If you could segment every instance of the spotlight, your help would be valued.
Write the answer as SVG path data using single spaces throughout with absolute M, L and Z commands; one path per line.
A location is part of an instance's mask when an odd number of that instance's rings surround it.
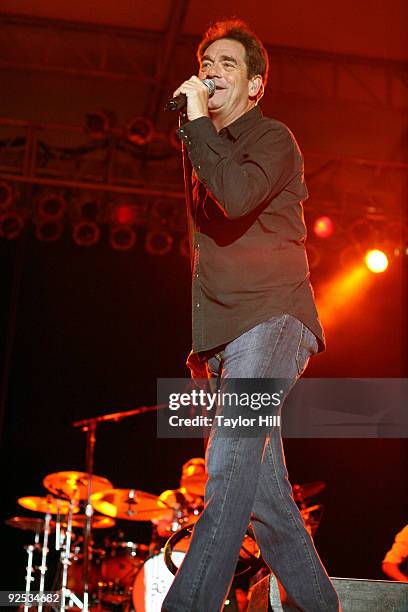
M 149 119 L 142 117 L 136 117 L 129 120 L 126 127 L 127 139 L 134 144 L 138 146 L 143 146 L 147 144 L 152 140 L 154 132 L 153 124 Z
M 13 199 L 13 191 L 11 186 L 9 183 L 1 181 L 0 184 L 0 210 L 4 210 L 11 206 Z
M 158 230 L 154 230 L 147 233 L 145 246 L 147 252 L 153 255 L 166 255 L 171 250 L 173 243 L 173 239 L 171 235 L 166 231 Z
M 67 202 L 65 198 L 58 194 L 43 194 L 38 200 L 36 204 L 37 213 L 40 218 L 44 220 L 57 220 L 62 218 L 65 212 L 67 206 Z
M 386 254 L 382 251 L 378 249 L 374 249 L 367 252 L 365 258 L 365 262 L 367 267 L 371 272 L 376 273 L 382 273 L 387 269 L 388 265 L 388 259 Z
M 85 115 L 85 124 L 86 130 L 91 137 L 96 139 L 100 139 L 105 137 L 107 133 L 111 130 L 116 121 L 114 113 L 107 111 L 100 110 L 90 112 Z
M 314 221 L 313 228 L 314 232 L 318 237 L 323 238 L 327 238 L 332 234 L 334 230 L 334 226 L 332 221 L 330 217 L 326 216 L 321 216 Z
M 130 225 L 145 226 L 147 219 L 147 202 L 113 202 L 110 206 L 109 218 L 114 225 Z
M 102 205 L 100 201 L 96 199 L 85 199 L 79 203 L 78 208 L 80 213 L 81 219 L 87 221 L 96 222 L 100 220 L 102 213 Z
M 137 217 L 137 213 L 136 209 L 132 205 L 123 203 L 125 204 L 120 204 L 114 207 L 112 213 L 112 220 L 116 223 L 120 225 L 132 225 L 136 221 Z
M 159 200 L 153 203 L 151 217 L 152 217 L 153 225 L 158 226 L 165 227 L 169 227 L 173 229 L 177 228 L 179 217 L 180 217 L 179 212 L 180 212 L 173 200 Z
M 58 240 L 62 235 L 64 227 L 60 220 L 45 220 L 37 223 L 36 224 L 35 234 L 38 240 L 45 242 L 52 242 Z
M 23 217 L 19 212 L 15 211 L 10 211 L 4 213 L 0 215 L 0 236 L 10 240 L 17 238 L 21 233 L 23 229 L 24 225 L 24 221 Z
M 92 221 L 81 221 L 74 224 L 73 229 L 73 239 L 76 244 L 80 246 L 93 246 L 99 241 L 100 237 L 100 229 L 96 223 Z
M 133 248 L 136 242 L 137 237 L 134 229 L 129 225 L 118 225 L 111 228 L 110 235 L 110 243 L 113 249 L 118 250 L 129 250 Z

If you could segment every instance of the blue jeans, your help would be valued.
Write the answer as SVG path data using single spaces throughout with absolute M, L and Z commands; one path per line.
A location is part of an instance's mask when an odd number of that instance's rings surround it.
M 208 478 L 205 494 L 205 508 L 194 528 L 188 552 L 164 601 L 162 612 L 219 612 L 229 591 L 244 535 L 251 520 L 263 558 L 287 592 L 282 610 L 300 610 L 304 612 L 338 612 L 340 608 L 338 597 L 317 553 L 292 494 L 285 462 L 280 430 L 276 427 L 262 435 L 250 437 L 226 437 L 213 425 L 206 453 L 206 463 Z M 317 339 L 305 325 L 290 315 L 284 314 L 260 324 L 231 342 L 216 356 L 209 358 L 207 367 L 210 376 L 217 377 L 219 383 L 228 378 L 285 378 L 291 380 L 293 385 L 306 367 L 311 355 L 317 352 Z

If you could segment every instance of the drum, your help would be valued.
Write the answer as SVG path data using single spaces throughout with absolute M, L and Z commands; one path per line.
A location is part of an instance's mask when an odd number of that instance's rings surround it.
M 102 562 L 102 566 L 101 577 L 103 585 L 101 596 L 102 601 L 106 603 L 118 604 L 130 598 L 131 588 L 135 579 L 136 574 L 146 558 L 148 553 L 148 546 L 143 544 L 138 544 L 133 542 L 119 541 L 112 541 L 107 548 L 106 554 Z
M 167 568 L 164 559 L 163 551 L 161 551 L 147 559 L 138 572 L 135 579 L 132 592 L 132 599 L 135 612 L 160 612 L 163 601 L 174 579 L 173 575 Z M 188 543 L 181 542 L 174 548 L 172 556 L 174 563 L 178 566 L 180 566 L 186 554 Z
M 81 546 L 76 546 L 71 554 L 70 563 L 68 567 L 67 582 L 67 587 L 79 597 L 83 592 L 83 569 L 84 557 Z M 101 578 L 101 561 L 103 557 L 104 551 L 99 549 L 92 549 L 92 558 L 89 565 L 89 570 L 88 591 L 92 599 L 96 598 Z

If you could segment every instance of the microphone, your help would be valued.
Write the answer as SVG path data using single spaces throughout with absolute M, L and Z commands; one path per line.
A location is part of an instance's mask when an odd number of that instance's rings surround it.
M 177 111 L 181 110 L 186 106 L 187 102 L 187 97 L 183 92 L 175 97 L 168 101 L 164 108 L 165 111 Z M 216 88 L 215 83 L 212 79 L 204 79 L 201 81 L 208 89 L 209 93 L 209 97 L 213 96 Z

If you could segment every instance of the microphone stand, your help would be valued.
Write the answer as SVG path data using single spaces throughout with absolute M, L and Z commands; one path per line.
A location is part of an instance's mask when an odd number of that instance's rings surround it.
M 92 487 L 92 480 L 94 464 L 94 454 L 96 439 L 96 428 L 98 423 L 110 421 L 117 422 L 125 418 L 165 408 L 168 404 L 162 404 L 155 406 L 145 406 L 127 411 L 118 412 L 77 421 L 72 423 L 73 427 L 80 428 L 87 434 L 86 443 L 86 469 L 88 480 L 86 506 L 85 513 L 86 517 L 83 534 L 84 534 L 84 553 L 83 576 L 84 599 L 82 608 L 84 612 L 88 612 L 89 606 L 89 568 L 92 557 L 92 524 L 93 508 L 91 503 Z

